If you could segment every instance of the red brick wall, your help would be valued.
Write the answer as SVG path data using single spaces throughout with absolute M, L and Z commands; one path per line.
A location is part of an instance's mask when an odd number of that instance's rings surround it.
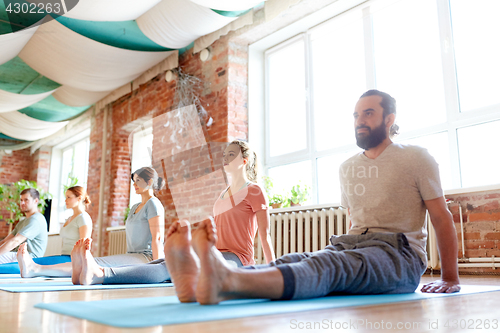
M 207 112 L 207 119 L 212 118 L 211 126 L 202 128 L 204 142 L 219 142 L 209 146 L 204 143 L 196 147 L 188 129 L 181 138 L 182 146 L 190 148 L 172 158 L 171 153 L 175 143 L 170 141 L 170 135 L 160 117 L 173 109 L 176 81 L 166 82 L 162 73 L 130 94 L 113 103 L 110 108 L 108 116 L 104 210 L 104 215 L 101 232 L 101 240 L 97 239 L 97 228 L 93 234 L 95 251 L 99 242 L 102 249 L 101 256 L 108 253 L 108 236 L 105 228 L 123 224 L 123 213 L 129 202 L 131 153 L 129 143 L 129 135 L 134 128 L 150 119 L 155 119 L 153 133 L 153 166 L 163 179 L 166 174 L 167 186 L 157 194 L 165 208 L 166 228 L 179 216 L 197 220 L 212 212 L 213 203 L 226 184 L 220 170 L 224 143 L 236 138 L 246 139 L 247 135 L 246 48 L 230 42 L 226 36 L 212 44 L 212 58 L 205 62 L 201 62 L 198 55 L 194 55 L 188 52 L 180 56 L 180 67 L 184 73 L 196 76 L 206 83 L 200 99 Z M 99 210 L 98 206 L 99 198 L 103 111 L 92 120 L 90 144 L 89 194 L 93 203 L 88 211 L 97 227 Z M 175 190 L 174 197 L 170 188 Z M 182 176 L 178 177 L 180 171 Z
M 461 229 L 459 207 L 462 206 L 462 215 L 464 232 L 465 258 L 488 258 L 500 256 L 500 190 L 479 192 L 468 194 L 447 195 L 446 198 L 454 201 L 449 204 L 449 208 L 453 215 L 459 247 L 459 258 L 463 257 L 462 253 Z M 459 268 L 463 272 L 496 272 L 491 268 Z
M 50 166 L 51 156 L 52 147 L 42 146 L 32 155 L 32 162 L 30 176 L 29 180 L 36 181 L 38 186 L 42 188 L 46 191 L 48 191 L 49 185 Z
M 98 231 L 99 201 L 100 187 L 102 152 L 102 143 L 104 112 L 100 112 L 96 116 L 91 118 L 91 127 L 89 151 L 89 165 L 87 185 L 87 192 L 90 198 L 91 203 L 87 210 L 93 221 L 93 226 L 92 239 L 97 240 Z M 96 247 L 94 243 L 92 247 Z

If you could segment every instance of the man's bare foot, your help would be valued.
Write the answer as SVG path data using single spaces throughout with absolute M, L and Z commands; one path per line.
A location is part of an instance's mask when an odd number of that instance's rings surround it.
M 75 244 L 71 252 L 72 275 L 72 281 L 74 285 L 79 285 L 80 283 L 80 277 L 82 265 L 82 261 L 80 252 L 83 243 L 83 239 L 79 239 Z
M 27 245 L 28 244 L 24 243 L 19 246 L 17 253 L 17 258 L 20 269 L 21 277 L 25 278 L 29 278 L 37 276 L 37 264 L 35 264 L 27 250 Z
M 191 235 L 189 221 L 183 221 L 177 221 L 172 224 L 167 233 L 164 250 L 165 250 L 165 261 L 178 297 L 181 302 L 196 302 L 195 293 L 199 271 L 199 260 L 191 245 Z
M 229 275 L 232 271 L 231 267 L 227 264 L 222 255 L 215 247 L 216 239 L 216 232 L 214 223 L 212 219 L 206 219 L 200 223 L 198 229 L 193 232 L 193 237 L 192 244 L 194 249 L 200 260 L 200 274 L 196 290 L 196 300 L 201 304 L 216 304 L 230 298 L 223 294 L 228 288 Z
M 95 260 L 90 251 L 91 245 L 91 238 L 86 238 L 83 242 L 80 251 L 81 261 L 82 259 L 81 265 L 80 284 L 83 285 L 102 284 L 104 280 L 104 272 L 103 268 L 98 265 Z

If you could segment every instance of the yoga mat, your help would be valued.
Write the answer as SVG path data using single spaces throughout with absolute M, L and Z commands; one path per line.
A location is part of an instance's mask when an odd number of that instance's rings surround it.
M 500 291 L 500 286 L 470 286 L 464 285 L 459 293 L 447 294 L 428 294 L 417 292 L 409 294 L 335 296 L 303 300 L 281 301 L 272 301 L 260 299 L 256 300 L 235 300 L 222 302 L 218 305 L 200 305 L 196 303 L 179 303 L 177 296 L 120 299 L 96 301 L 87 301 L 52 303 L 38 303 L 35 307 L 52 311 L 58 313 L 107 325 L 124 328 L 135 328 L 162 325 L 167 325 L 220 320 L 267 315 L 316 310 L 403 302 L 446 297 L 451 297 L 491 291 Z
M 68 282 L 50 281 L 38 283 L 29 283 L 25 284 L 21 283 L 13 284 L 0 284 L 0 290 L 12 292 L 35 292 L 58 291 L 90 290 L 107 289 L 122 289 L 143 288 L 166 287 L 172 287 L 173 283 L 145 284 L 121 284 L 99 285 L 73 285 L 71 281 Z
M 16 282 L 21 283 L 28 283 L 46 281 L 68 282 L 72 282 L 70 277 L 45 277 L 47 276 L 39 277 L 27 278 L 23 278 L 18 274 L 12 274 L 13 275 L 12 277 L 8 277 L 0 276 L 0 284 L 8 283 L 12 283 Z
M 21 277 L 20 274 L 1 274 L 0 277 L 0 279 L 14 278 Z
M 41 265 L 51 265 L 69 262 L 71 262 L 71 259 L 69 255 L 59 255 L 57 256 L 52 256 L 36 258 L 32 258 L 34 262 Z M 14 262 L 12 263 L 0 264 L 0 275 L 9 274 L 20 274 L 20 268 L 18 262 Z

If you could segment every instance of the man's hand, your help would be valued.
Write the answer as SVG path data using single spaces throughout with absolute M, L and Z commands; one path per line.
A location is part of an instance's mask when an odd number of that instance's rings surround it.
M 421 292 L 428 293 L 452 293 L 460 291 L 461 287 L 458 281 L 448 281 L 439 280 L 431 282 L 425 285 L 421 288 Z

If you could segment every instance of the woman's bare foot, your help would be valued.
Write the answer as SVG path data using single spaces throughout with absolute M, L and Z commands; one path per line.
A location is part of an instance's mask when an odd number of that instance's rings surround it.
M 165 261 L 178 297 L 181 302 L 196 302 L 195 294 L 196 286 L 198 281 L 199 267 L 199 260 L 191 245 L 191 235 L 189 221 L 177 221 L 172 224 L 167 233 L 165 244 Z
M 196 290 L 196 300 L 201 304 L 216 304 L 231 297 L 224 293 L 229 290 L 229 278 L 232 268 L 227 264 L 222 255 L 215 247 L 216 239 L 216 232 L 214 223 L 212 219 L 206 219 L 200 223 L 199 228 L 193 232 L 193 239 L 192 241 L 193 247 L 200 260 L 201 265 L 199 278 Z
M 80 249 L 80 254 L 82 262 L 81 272 L 80 277 L 80 284 L 83 285 L 102 284 L 104 280 L 104 272 L 103 268 L 98 265 L 95 260 L 90 251 L 91 245 L 91 238 L 86 238 L 83 243 Z
M 17 253 L 17 258 L 20 269 L 21 277 L 25 278 L 29 278 L 37 276 L 38 266 L 32 259 L 30 255 L 27 250 L 27 245 L 28 244 L 24 243 L 19 246 Z
M 72 281 L 74 285 L 79 285 L 80 283 L 80 276 L 82 268 L 82 261 L 81 256 L 80 254 L 83 241 L 83 239 L 79 239 L 75 244 L 71 253 L 72 275 Z

